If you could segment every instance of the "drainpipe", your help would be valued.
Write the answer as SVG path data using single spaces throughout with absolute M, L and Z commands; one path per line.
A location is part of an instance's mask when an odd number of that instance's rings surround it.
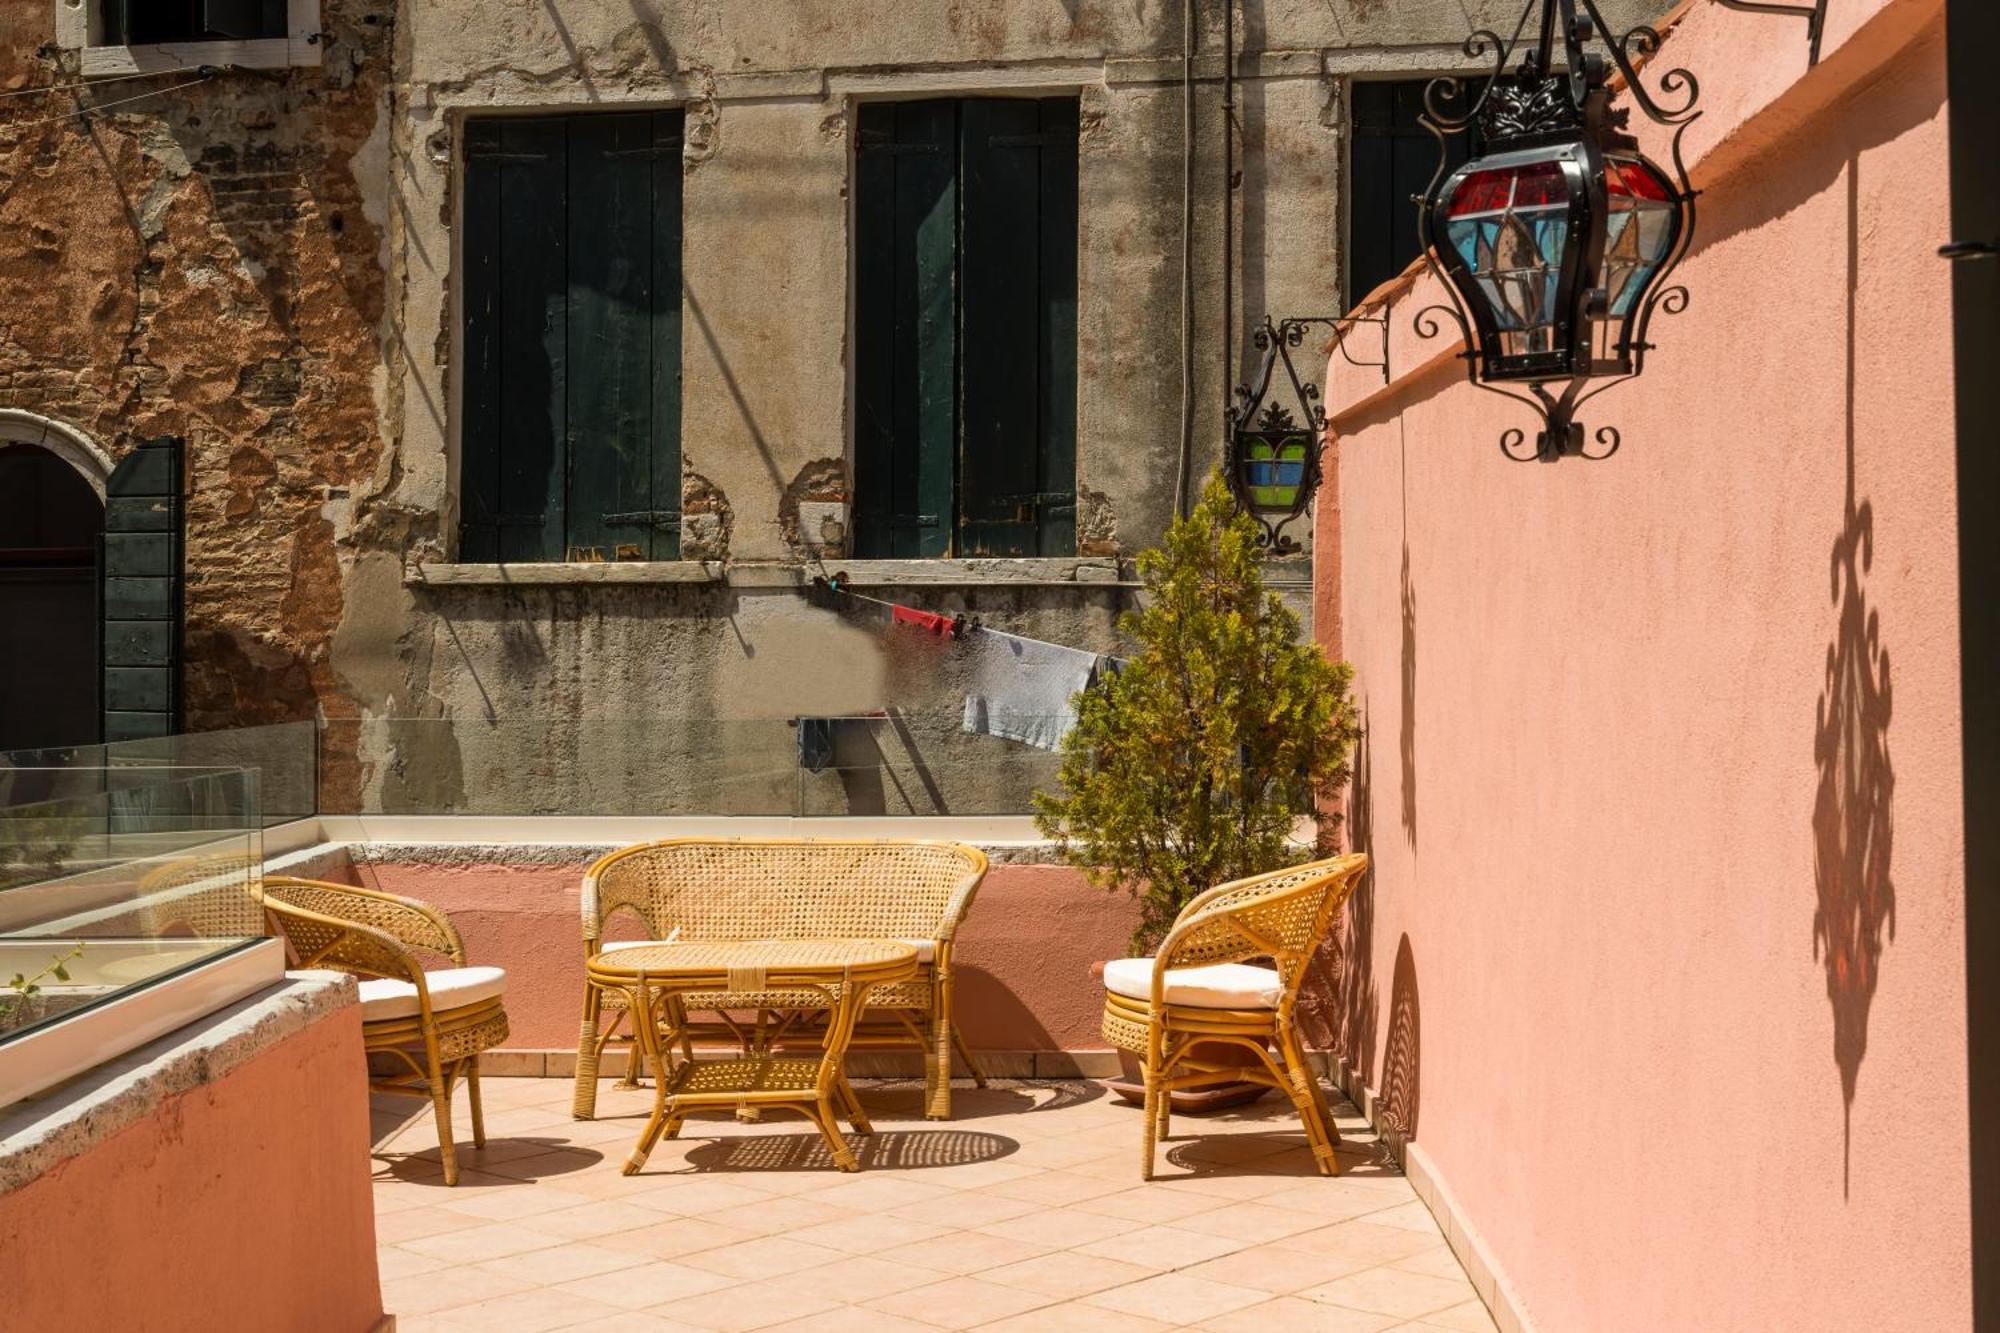
M 1234 258 L 1235 133 L 1237 129 L 1235 99 L 1234 0 L 1223 0 L 1223 73 L 1221 113 L 1222 155 L 1222 234 L 1221 407 L 1226 415 L 1235 381 Z
M 1194 362 L 1194 189 L 1195 155 L 1194 60 L 1197 41 L 1196 0 L 1183 0 L 1182 90 L 1183 94 L 1183 191 L 1182 212 L 1181 435 L 1175 497 L 1176 514 L 1183 518 L 1189 513 L 1193 439 Z

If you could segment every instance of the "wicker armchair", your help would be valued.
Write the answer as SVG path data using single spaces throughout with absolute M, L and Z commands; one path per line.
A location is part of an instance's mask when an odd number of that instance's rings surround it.
M 262 904 L 284 934 L 297 967 L 332 967 L 360 976 L 364 1048 L 404 1067 L 392 1074 L 369 1078 L 373 1090 L 430 1098 L 435 1115 L 445 1184 L 456 1185 L 460 1173 L 452 1133 L 450 1103 L 454 1084 L 462 1074 L 467 1086 L 475 1148 L 486 1146 L 479 1082 L 479 1054 L 507 1039 L 509 1023 L 502 1003 L 506 974 L 500 967 L 465 967 L 465 949 L 457 931 L 440 911 L 420 901 L 368 889 L 289 877 L 265 877 L 261 887 Z M 443 955 L 459 966 L 427 971 L 416 955 L 417 950 Z
M 132 923 L 146 938 L 189 936 L 206 939 L 262 936 L 267 931 L 255 888 L 261 875 L 262 858 L 246 850 L 221 853 L 178 856 L 148 871 L 134 886 L 138 905 Z
M 984 1073 L 956 1030 L 953 1018 L 953 939 L 988 868 L 986 856 L 970 846 L 942 842 L 684 838 L 635 845 L 608 854 L 591 866 L 583 881 L 581 907 L 585 957 L 621 947 L 603 940 L 605 922 L 622 909 L 635 914 L 653 940 L 709 941 L 860 937 L 903 940 L 917 947 L 920 969 L 914 981 L 875 988 L 848 1049 L 918 1047 L 925 1057 L 927 1117 L 948 1118 L 952 1051 L 956 1050 L 979 1086 L 986 1086 Z M 827 998 L 818 991 L 692 993 L 669 1008 L 664 1044 L 690 1054 L 693 1041 L 721 1039 L 752 1053 L 816 1041 L 827 1016 Z M 573 1111 L 578 1120 L 593 1117 L 601 1057 L 607 1046 L 633 1044 L 623 994 L 585 983 Z M 633 1077 L 637 1059 L 628 1057 L 627 1080 Z M 713 1016 L 690 1022 L 689 1011 Z
M 1221 885 L 1195 898 L 1182 910 L 1154 958 L 1119 959 L 1106 965 L 1103 1036 L 1113 1045 L 1141 1056 L 1146 1092 L 1142 1177 L 1152 1179 L 1156 1141 L 1169 1135 L 1172 1091 L 1240 1080 L 1261 1083 L 1287 1092 L 1299 1112 L 1321 1174 L 1336 1175 L 1338 1135 L 1317 1078 L 1306 1059 L 1294 1022 L 1295 1002 L 1309 962 L 1369 862 L 1358 852 Z M 1214 1056 L 1217 1043 L 1249 1051 L 1255 1060 L 1222 1060 Z M 1269 967 L 1248 963 L 1269 958 Z

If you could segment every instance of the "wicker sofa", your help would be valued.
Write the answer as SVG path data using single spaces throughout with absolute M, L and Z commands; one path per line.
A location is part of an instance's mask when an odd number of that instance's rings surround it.
M 950 1116 L 951 1055 L 955 1048 L 980 1087 L 985 1077 L 953 1023 L 953 943 L 989 865 L 984 853 L 963 844 L 907 840 L 742 839 L 680 838 L 641 844 L 611 852 L 592 865 L 582 881 L 581 914 L 586 958 L 620 945 L 604 942 L 605 926 L 622 911 L 634 916 L 650 940 L 745 940 L 866 937 L 903 940 L 916 947 L 920 964 L 916 980 L 875 990 L 849 1049 L 918 1047 L 924 1057 L 926 1116 L 937 1120 Z M 669 1042 L 687 1051 L 693 1042 L 724 1041 L 753 1051 L 814 1042 L 825 1015 L 825 997 L 814 991 L 734 991 L 690 995 L 677 1007 Z M 601 1057 L 608 1046 L 634 1044 L 624 995 L 586 983 L 573 1108 L 577 1119 L 593 1118 Z

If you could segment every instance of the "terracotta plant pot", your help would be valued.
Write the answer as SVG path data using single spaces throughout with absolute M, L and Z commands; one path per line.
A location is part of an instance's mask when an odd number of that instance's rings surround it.
M 1274 1090 L 1265 1085 L 1244 1080 L 1171 1093 L 1172 1112 L 1176 1114 L 1200 1114 L 1252 1103 Z M 1144 1106 L 1145 1090 L 1140 1058 L 1132 1052 L 1118 1050 L 1122 1076 L 1104 1081 L 1106 1089 L 1132 1105 Z M 1192 1053 L 1199 1059 L 1206 1050 L 1216 1062 L 1233 1061 L 1246 1054 L 1229 1043 L 1202 1043 Z M 1101 986 L 1104 962 L 1092 964 L 1092 976 Z

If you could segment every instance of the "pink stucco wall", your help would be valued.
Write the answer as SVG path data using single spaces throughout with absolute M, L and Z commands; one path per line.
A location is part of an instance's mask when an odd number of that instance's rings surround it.
M 960 1027 L 973 1048 L 998 1051 L 1100 1050 L 1101 987 L 1090 972 L 1091 964 L 1123 955 L 1135 915 L 1129 899 L 1091 888 L 1078 871 L 1062 866 L 994 864 L 959 935 L 957 1004 Z M 583 956 L 578 900 L 587 857 L 570 864 L 448 865 L 373 861 L 360 868 L 356 882 L 427 900 L 448 912 L 464 939 L 471 961 L 508 968 L 509 1049 L 572 1050 L 576 1042 Z M 637 930 L 614 921 L 611 937 L 635 935 Z
M 1350 830 L 1376 869 L 1347 918 L 1346 1053 L 1445 1189 L 1532 1325 L 1547 1330 L 1965 1329 L 1970 1318 L 1958 684 L 1949 273 L 1934 251 L 1948 237 L 1942 13 L 1936 0 L 1853 0 L 1832 6 L 1825 60 L 1806 75 L 1801 26 L 1694 4 L 1658 59 L 1697 71 L 1711 110 L 1690 141 L 1702 217 L 1682 275 L 1692 307 L 1655 323 L 1646 374 L 1591 403 L 1585 421 L 1620 428 L 1624 450 L 1608 463 L 1513 464 L 1495 442 L 1528 414 L 1466 384 L 1454 349 L 1416 338 L 1414 311 L 1444 298 L 1427 277 L 1393 305 L 1394 385 L 1329 368 L 1340 491 L 1339 633 L 1367 713 Z
M 259 1053 L 215 1081 L 170 1098 L 148 1115 L 0 1199 L 0 1325 L 10 1330 L 284 1330 L 288 1333 L 368 1333 L 382 1317 L 369 1172 L 370 1139 L 358 1008 L 350 1004 Z

